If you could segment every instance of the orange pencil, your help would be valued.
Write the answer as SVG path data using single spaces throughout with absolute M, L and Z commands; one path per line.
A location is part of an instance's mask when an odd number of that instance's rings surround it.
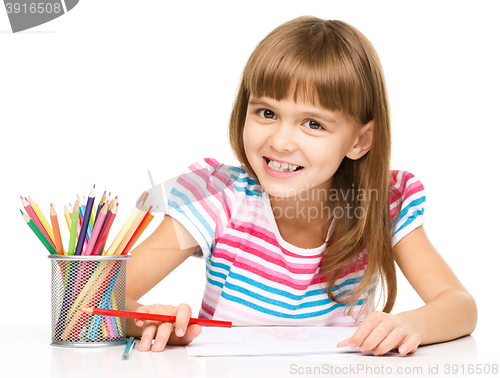
M 154 217 L 154 214 L 153 214 L 149 212 L 147 214 L 139 226 L 134 234 L 121 254 L 124 255 L 128 254 L 128 253 L 146 228 Z M 158 205 L 157 208 L 159 207 Z
M 56 212 L 54 207 L 52 203 L 50 205 L 50 217 L 55 240 L 56 250 L 58 255 L 64 255 L 65 253 L 62 242 L 59 225 Z
M 143 197 L 142 206 L 140 207 L 138 206 L 139 210 L 122 239 L 119 245 L 116 249 L 113 254 L 116 255 L 121 255 L 134 234 L 137 231 L 138 227 L 143 220 L 145 220 L 147 213 L 151 210 L 152 206 L 149 205 L 149 200 L 145 201 L 146 199 L 143 194 L 142 199 Z

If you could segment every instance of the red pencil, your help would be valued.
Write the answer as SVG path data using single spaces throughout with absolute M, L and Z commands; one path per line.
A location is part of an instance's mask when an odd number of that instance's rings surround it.
M 93 255 L 99 255 L 105 244 L 107 236 L 109 232 L 111 226 L 116 216 L 118 209 L 118 204 L 116 204 L 110 211 L 109 217 L 108 218 L 105 223 L 102 227 L 100 234 L 92 252 L 90 253 Z M 107 208 L 110 209 L 110 207 Z
M 155 321 L 175 323 L 175 316 L 156 314 L 133 312 L 113 310 L 108 309 L 92 308 L 81 307 L 77 310 L 91 314 L 98 315 L 111 316 L 141 320 L 151 320 Z M 233 322 L 204 319 L 190 318 L 188 324 L 198 324 L 204 326 L 211 326 L 231 328 Z

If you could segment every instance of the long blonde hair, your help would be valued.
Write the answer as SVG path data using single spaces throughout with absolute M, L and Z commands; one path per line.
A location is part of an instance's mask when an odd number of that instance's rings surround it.
M 320 272 L 326 278 L 328 294 L 331 300 L 341 303 L 349 303 L 351 311 L 360 298 L 373 284 L 373 276 L 381 280 L 386 299 L 383 311 L 390 312 L 394 304 L 396 295 L 396 274 L 391 245 L 390 207 L 390 125 L 389 106 L 383 72 L 377 53 L 366 37 L 353 27 L 341 21 L 324 20 L 309 16 L 294 19 L 278 27 L 262 40 L 250 57 L 243 72 L 240 87 L 234 103 L 229 126 L 229 137 L 232 149 L 239 161 L 250 174 L 256 176 L 245 154 L 243 142 L 243 131 L 250 94 L 257 97 L 266 96 L 279 101 L 293 95 L 295 102 L 299 96 L 313 104 L 317 98 L 321 107 L 334 111 L 339 110 L 361 125 L 374 119 L 372 148 L 358 160 L 344 158 L 332 180 L 335 189 L 347 192 L 354 190 L 358 193 L 376 190 L 378 200 L 374 201 L 356 196 L 341 196 L 334 201 L 333 206 L 363 208 L 365 217 L 345 217 L 336 219 L 333 234 L 325 249 Z M 334 297 L 335 282 L 349 264 L 355 261 L 365 247 L 368 253 L 365 275 L 355 291 Z

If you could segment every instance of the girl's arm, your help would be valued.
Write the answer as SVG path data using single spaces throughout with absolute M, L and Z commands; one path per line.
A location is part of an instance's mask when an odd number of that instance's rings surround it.
M 373 354 L 382 355 L 394 348 L 398 348 L 400 354 L 407 354 L 415 351 L 420 344 L 429 344 L 451 340 L 472 333 L 475 328 L 477 317 L 477 309 L 474 299 L 461 283 L 447 264 L 432 245 L 426 235 L 423 227 L 419 227 L 403 238 L 393 249 L 395 259 L 402 272 L 419 295 L 426 304 L 420 308 L 395 315 L 378 312 L 373 312 L 366 317 L 352 337 L 339 343 L 339 347 L 343 346 L 358 347 L 363 351 L 373 350 Z
M 137 301 L 197 250 L 198 246 L 194 240 L 184 227 L 167 214 L 155 231 L 143 242 L 131 252 L 132 257 L 127 264 L 127 280 L 126 307 L 127 311 L 133 311 L 159 313 L 177 316 L 175 326 L 176 333 L 172 333 L 174 326 L 170 323 L 162 323 L 147 321 L 135 321 L 127 318 L 127 335 L 138 337 L 142 336 L 140 350 L 149 350 L 152 340 L 156 339 L 152 350 L 162 350 L 167 342 L 174 344 L 187 344 L 201 332 L 201 328 L 186 325 L 191 315 L 191 308 L 184 304 L 177 307 L 159 304 L 148 306 L 143 306 Z M 180 245 L 196 245 L 192 247 L 182 249 Z M 174 335 L 182 330 L 181 338 Z

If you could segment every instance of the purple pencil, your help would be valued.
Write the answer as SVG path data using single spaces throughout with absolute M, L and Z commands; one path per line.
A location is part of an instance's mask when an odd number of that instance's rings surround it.
M 82 255 L 83 245 L 85 240 L 86 232 L 83 230 L 87 230 L 93 205 L 95 198 L 95 184 L 87 198 L 86 209 L 82 221 L 81 231 L 78 240 L 77 246 L 75 250 L 75 255 Z

